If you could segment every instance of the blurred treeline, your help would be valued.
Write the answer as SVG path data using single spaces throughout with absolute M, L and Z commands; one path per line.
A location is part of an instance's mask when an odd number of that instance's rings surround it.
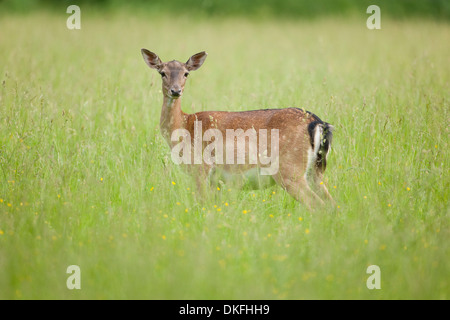
M 123 0 L 0 0 L 0 10 L 3 14 L 11 12 L 29 12 L 37 10 L 55 10 L 59 12 L 72 4 L 87 7 L 94 7 L 104 11 L 131 11 L 156 14 L 163 13 L 194 15 L 263 17 L 300 18 L 311 18 L 336 15 L 344 16 L 364 12 L 368 6 L 374 4 L 380 6 L 382 15 L 400 19 L 418 17 L 446 20 L 450 20 L 450 0 L 131 0 L 127 1 Z

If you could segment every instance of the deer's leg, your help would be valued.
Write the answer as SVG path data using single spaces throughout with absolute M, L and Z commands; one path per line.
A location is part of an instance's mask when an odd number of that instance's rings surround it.
M 318 169 L 314 178 L 314 183 L 318 191 L 322 193 L 324 197 L 328 200 L 334 205 L 336 204 L 334 200 L 328 190 L 323 180 L 323 174 Z
M 212 168 L 204 165 L 200 165 L 202 166 L 195 166 L 195 170 L 190 170 L 190 174 L 194 177 L 196 185 L 197 192 L 196 193 L 199 199 L 205 199 L 210 193 L 210 184 L 209 177 L 211 169 Z
M 286 191 L 298 201 L 304 203 L 307 207 L 312 208 L 316 207 L 318 205 L 323 205 L 324 203 L 322 199 L 310 188 L 307 181 L 305 177 L 292 178 L 290 177 L 278 177 L 273 177 Z

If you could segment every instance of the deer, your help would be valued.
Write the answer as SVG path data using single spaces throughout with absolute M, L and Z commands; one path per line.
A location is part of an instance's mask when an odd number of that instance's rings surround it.
M 266 145 L 266 153 L 277 153 L 277 162 L 278 170 L 270 173 L 270 177 L 289 194 L 299 202 L 311 208 L 317 205 L 324 205 L 326 201 L 335 204 L 323 181 L 323 174 L 326 168 L 327 158 L 331 148 L 334 127 L 314 114 L 303 109 L 293 107 L 278 109 L 263 109 L 247 111 L 203 111 L 190 114 L 182 112 L 181 101 L 186 81 L 191 72 L 201 68 L 208 54 L 204 51 L 192 55 L 185 63 L 175 60 L 164 62 L 154 53 L 146 49 L 141 49 L 141 53 L 146 64 L 161 75 L 163 100 L 160 121 L 160 131 L 163 137 L 172 149 L 180 142 L 173 137 L 175 132 L 182 130 L 189 136 L 194 136 L 199 129 L 198 122 L 202 134 L 213 129 L 224 137 L 231 130 L 239 133 L 233 138 L 236 140 L 252 130 L 261 134 L 262 130 L 277 131 L 277 145 L 275 149 L 272 144 L 273 137 L 271 135 L 271 143 Z M 244 174 L 252 170 L 259 172 L 264 168 L 260 160 L 249 164 L 249 151 L 251 146 L 247 145 L 241 150 L 245 153 L 245 163 L 233 164 L 223 164 L 218 161 L 212 161 L 185 165 L 188 171 L 196 177 L 197 187 L 200 189 L 216 170 L 229 174 Z M 236 156 L 239 146 L 226 150 L 231 159 Z M 205 139 L 201 139 L 201 147 L 205 148 Z M 258 136 L 259 141 L 263 140 Z

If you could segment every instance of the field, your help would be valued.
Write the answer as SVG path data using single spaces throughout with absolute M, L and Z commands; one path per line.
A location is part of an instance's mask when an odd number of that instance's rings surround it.
M 80 30 L 66 29 L 67 13 L 36 12 L 1 16 L 0 26 L 0 299 L 450 299 L 449 193 L 450 29 L 448 22 L 417 18 L 404 20 L 382 19 L 382 30 L 367 30 L 365 13 L 345 18 L 325 17 L 307 20 L 199 16 L 196 20 L 186 16 L 91 12 L 84 10 Z M 195 181 L 170 160 L 170 150 L 158 131 L 162 100 L 160 75 L 146 66 L 140 54 L 141 47 L 153 50 L 164 60 L 186 61 L 192 54 L 205 50 L 209 55 L 203 67 L 190 75 L 181 104 L 185 113 L 205 110 L 249 110 L 261 108 L 299 107 L 307 109 L 335 126 L 333 146 L 324 180 L 338 205 L 309 210 L 277 186 L 262 190 L 233 189 L 221 184 L 206 200 L 195 197 Z M 81 290 L 68 290 L 66 267 L 77 264 L 81 271 Z M 381 289 L 369 290 L 366 285 L 368 265 L 381 267 Z

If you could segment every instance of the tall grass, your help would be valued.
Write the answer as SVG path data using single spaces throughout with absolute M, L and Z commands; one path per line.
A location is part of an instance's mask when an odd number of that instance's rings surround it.
M 194 19 L 165 16 L 148 19 L 126 15 L 102 15 L 82 11 L 82 30 L 69 31 L 65 26 L 66 15 L 39 13 L 1 18 L 0 23 L 0 154 L 0 299 L 42 298 L 261 299 L 359 298 L 368 299 L 449 298 L 449 134 L 449 25 L 419 20 L 398 22 L 383 19 L 381 30 L 371 31 L 364 26 L 366 17 L 347 19 L 329 18 L 306 22 L 272 20 L 250 21 L 238 18 Z M 339 206 L 310 211 L 277 187 L 261 190 L 235 190 L 222 185 L 203 201 L 196 199 L 193 180 L 170 161 L 170 151 L 158 130 L 162 100 L 159 75 L 146 67 L 139 52 L 142 47 L 155 51 L 164 60 L 184 60 L 203 49 L 210 53 L 203 67 L 190 76 L 182 102 L 184 112 L 207 110 L 247 110 L 259 108 L 304 107 L 336 127 L 325 181 Z M 73 264 L 81 267 L 81 290 L 66 289 L 66 267 Z M 381 290 L 368 290 L 366 268 L 373 264 L 381 267 Z

